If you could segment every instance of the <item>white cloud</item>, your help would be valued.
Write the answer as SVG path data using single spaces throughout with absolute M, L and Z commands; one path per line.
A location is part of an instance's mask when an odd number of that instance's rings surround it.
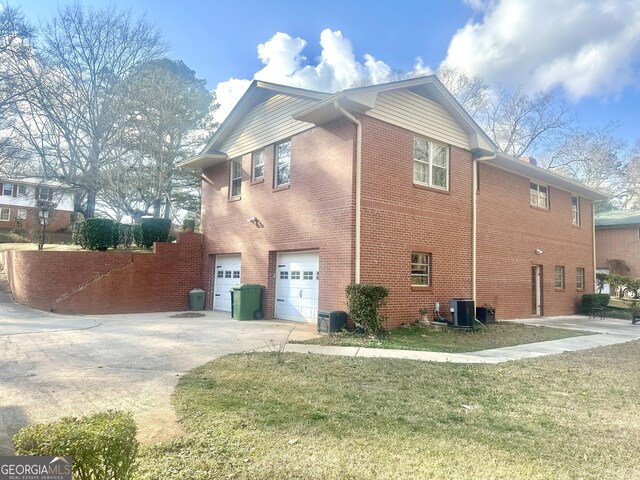
M 310 63 L 302 53 L 307 43 L 304 39 L 292 37 L 286 33 L 278 32 L 272 38 L 258 46 L 258 57 L 265 66 L 253 76 L 257 79 L 302 88 L 330 92 L 336 92 L 360 83 L 379 83 L 385 80 L 391 72 L 391 68 L 385 63 L 368 54 L 363 55 L 364 62 L 360 62 L 356 59 L 351 42 L 339 31 L 326 29 L 321 32 L 320 39 L 321 53 L 316 64 Z M 220 121 L 225 118 L 250 84 L 249 80 L 230 79 L 217 85 L 216 94 L 220 106 L 215 118 Z
M 445 65 L 459 67 L 471 74 L 480 74 L 490 83 L 500 82 L 513 86 L 521 85 L 530 91 L 562 86 L 571 98 L 578 99 L 586 96 L 615 94 L 637 80 L 640 60 L 640 0 L 497 0 L 465 0 L 469 5 L 481 11 L 483 17 L 477 22 L 471 21 L 455 33 L 450 43 Z

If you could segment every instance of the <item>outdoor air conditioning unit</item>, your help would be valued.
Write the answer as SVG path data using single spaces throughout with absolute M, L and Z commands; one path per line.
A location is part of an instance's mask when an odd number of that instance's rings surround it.
M 475 317 L 475 303 L 473 299 L 451 299 L 449 302 L 449 308 L 451 315 L 451 321 L 454 327 L 465 328 L 473 328 Z

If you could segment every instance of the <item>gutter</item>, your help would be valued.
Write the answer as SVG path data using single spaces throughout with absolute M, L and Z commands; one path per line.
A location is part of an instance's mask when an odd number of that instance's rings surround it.
M 478 166 L 479 162 L 489 161 L 495 159 L 497 154 L 479 157 L 473 159 L 472 192 L 472 298 L 475 305 L 477 293 L 477 193 L 478 171 Z
M 362 124 L 357 118 L 342 107 L 336 99 L 334 106 L 339 112 L 356 125 L 356 168 L 355 201 L 355 262 L 354 283 L 360 284 L 361 259 L 361 171 L 362 135 Z
M 592 247 L 593 275 L 593 279 L 594 293 L 596 292 L 597 286 L 597 277 L 596 270 L 597 266 L 596 259 L 596 244 L 595 229 L 596 231 L 595 222 L 595 202 L 591 200 L 592 220 Z

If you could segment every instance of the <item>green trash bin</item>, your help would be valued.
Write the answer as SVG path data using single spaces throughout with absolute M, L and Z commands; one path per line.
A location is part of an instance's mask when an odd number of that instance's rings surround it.
M 233 318 L 237 320 L 247 320 L 262 319 L 261 300 L 262 292 L 264 287 L 262 285 L 254 284 L 241 284 L 233 286 Z
M 199 311 L 204 310 L 205 304 L 205 291 L 201 289 L 194 289 L 189 292 L 189 309 L 192 311 Z

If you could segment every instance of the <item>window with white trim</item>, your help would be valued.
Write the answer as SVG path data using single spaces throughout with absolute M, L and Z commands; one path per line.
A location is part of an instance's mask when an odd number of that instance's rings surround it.
M 8 208 L 0 208 L 0 221 L 9 221 L 10 219 L 10 209 Z
M 263 179 L 264 177 L 264 165 L 265 151 L 262 150 L 252 153 L 252 181 Z
M 19 209 L 17 210 L 16 219 L 19 220 L 25 220 L 27 217 L 27 210 L 23 209 Z
M 572 222 L 574 226 L 580 226 L 580 200 L 578 196 L 574 195 L 572 195 Z
M 26 196 L 27 194 L 27 190 L 26 185 L 22 184 L 19 184 L 17 190 L 18 195 L 21 196 Z
M 431 260 L 431 254 L 427 253 L 411 253 L 411 285 L 416 286 L 430 286 Z
M 576 271 L 576 289 L 578 290 L 582 290 L 584 289 L 585 269 L 577 266 Z
M 530 182 L 530 205 L 546 209 L 549 209 L 549 187 L 545 185 L 537 184 L 539 183 Z
M 237 159 L 231 160 L 230 169 L 230 198 L 235 198 L 241 196 L 242 174 L 242 159 Z
M 12 196 L 13 192 L 13 184 L 9 183 L 4 183 L 3 186 L 3 190 L 2 194 L 5 196 Z
M 274 187 L 286 185 L 290 184 L 291 164 L 291 141 L 287 141 L 275 145 L 275 178 Z
M 414 183 L 445 190 L 449 190 L 449 151 L 448 146 L 418 137 L 414 137 L 414 150 L 413 179 Z
M 38 200 L 48 200 L 49 198 L 50 190 L 52 190 L 48 187 L 40 187 L 39 190 Z
M 558 289 L 564 289 L 565 283 L 565 271 L 564 266 L 556 266 L 555 269 L 555 288 Z

